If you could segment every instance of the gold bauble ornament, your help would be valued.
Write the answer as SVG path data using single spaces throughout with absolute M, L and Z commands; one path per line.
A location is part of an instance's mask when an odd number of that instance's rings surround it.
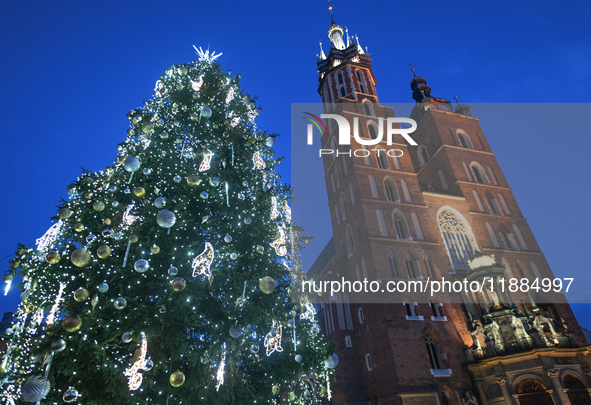
M 72 214 L 72 211 L 68 208 L 64 208 L 66 207 L 62 208 L 58 211 L 58 215 L 61 219 L 65 219 L 69 218 Z
M 280 387 L 278 385 L 274 385 L 272 388 L 272 391 L 273 395 L 278 395 L 280 392 Z
M 74 225 L 74 229 L 76 232 L 80 232 L 84 230 L 85 228 L 83 224 L 79 223 L 78 223 Z
M 179 82 L 176 86 L 176 89 L 180 91 L 181 90 L 185 87 L 181 84 Z
M 77 267 L 84 267 L 88 265 L 91 261 L 92 257 L 89 251 L 85 248 L 79 248 L 74 251 L 71 256 L 71 262 Z
M 276 286 L 276 283 L 274 279 L 268 276 L 264 276 L 266 277 L 261 278 L 259 284 L 259 289 L 265 294 L 269 294 L 273 292 Z
M 177 69 L 178 74 L 181 76 L 185 76 L 188 72 L 188 68 L 184 66 L 178 66 Z
M 153 132 L 154 130 L 154 125 L 150 123 L 146 123 L 142 125 L 142 130 L 145 134 L 149 134 Z
M 159 246 L 155 245 L 153 245 L 150 250 L 152 254 L 157 254 L 161 251 L 160 250 Z
M 171 281 L 171 284 L 172 288 L 175 292 L 179 292 L 182 291 L 186 287 L 186 283 L 184 279 L 182 278 L 176 278 Z
M 187 178 L 187 183 L 190 187 L 194 187 L 198 186 L 201 182 L 201 179 L 198 178 L 198 176 L 193 174 L 194 175 L 189 175 Z
M 62 328 L 68 332 L 72 332 L 76 331 L 80 328 L 82 324 L 82 320 L 76 315 L 68 315 L 62 322 Z
M 87 289 L 83 288 L 79 288 L 79 289 L 75 291 L 74 295 L 74 299 L 78 302 L 85 302 L 89 297 L 89 292 Z
M 100 202 L 95 202 L 93 205 L 93 209 L 98 212 L 103 211 L 105 209 L 105 205 L 104 203 L 99 201 Z
M 89 199 L 93 197 L 94 195 L 94 193 L 89 191 L 90 192 L 85 192 L 84 194 L 84 198 Z
M 137 187 L 136 189 L 135 187 L 134 193 L 136 197 L 140 197 L 140 198 L 145 196 L 146 192 L 144 188 L 142 187 Z
M 184 373 L 178 370 L 171 374 L 169 381 L 172 386 L 176 388 L 181 386 L 183 385 L 185 381 L 185 377 Z
M 55 264 L 59 262 L 61 257 L 60 256 L 59 252 L 55 251 L 51 251 L 46 254 L 46 261 L 51 264 Z
M 137 117 L 135 117 L 131 119 L 131 123 L 133 124 L 137 124 L 139 121 Z
M 137 235 L 131 234 L 133 235 L 130 235 L 128 240 L 130 241 L 128 242 L 134 243 L 138 242 L 138 238 L 139 239 Z
M 257 245 L 256 250 L 257 253 L 262 254 L 264 251 L 264 247 L 261 245 Z
M 99 258 L 104 259 L 108 258 L 111 254 L 111 249 L 110 247 L 106 245 L 101 245 L 97 250 L 97 254 Z
M 117 164 L 122 164 L 126 159 L 126 157 L 125 156 L 121 156 L 117 158 L 116 163 Z

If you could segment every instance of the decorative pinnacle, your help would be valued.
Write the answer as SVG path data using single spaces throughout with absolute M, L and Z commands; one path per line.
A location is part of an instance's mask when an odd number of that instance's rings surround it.
M 454 96 L 454 98 L 456 101 L 459 106 L 459 102 L 457 96 Z
M 418 77 L 417 76 L 415 72 L 415 68 L 413 66 L 411 69 L 413 73 L 414 77 Z M 409 66 L 412 66 L 412 64 L 409 64 Z

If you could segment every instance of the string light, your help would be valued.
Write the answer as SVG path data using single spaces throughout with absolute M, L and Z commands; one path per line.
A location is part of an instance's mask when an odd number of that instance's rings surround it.
M 220 363 L 216 375 L 217 382 L 216 386 L 216 390 L 217 392 L 222 384 L 223 386 L 224 380 L 224 371 L 225 367 L 226 351 L 226 345 L 224 342 L 223 347 L 223 352 Z
M 140 370 L 145 368 L 146 366 L 147 339 L 145 334 L 142 330 L 141 335 L 142 341 L 140 349 L 140 355 L 137 361 L 129 368 L 125 370 L 125 376 L 129 377 L 128 384 L 130 390 L 137 390 L 141 385 L 143 378 L 142 374 L 139 373 Z
M 60 283 L 60 287 L 58 293 L 56 297 L 53 305 L 46 319 L 46 325 L 48 326 L 52 324 L 57 316 L 59 315 L 59 306 L 60 304 L 63 300 L 62 296 L 66 286 L 66 284 L 62 283 Z
M 270 244 L 275 250 L 277 255 L 281 256 L 285 256 L 287 254 L 287 250 L 285 246 L 282 245 L 286 242 L 284 229 L 280 227 L 278 229 L 279 235 L 278 239 L 277 239 Z
M 45 252 L 53 246 L 61 229 L 62 225 L 62 221 L 60 220 L 49 228 L 44 235 L 40 238 L 36 240 L 37 249 Z

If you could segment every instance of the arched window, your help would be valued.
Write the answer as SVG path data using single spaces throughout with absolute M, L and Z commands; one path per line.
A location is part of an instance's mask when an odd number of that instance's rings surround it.
M 355 269 L 356 277 L 357 281 L 361 281 L 361 275 L 360 271 L 359 266 L 358 264 L 355 264 Z
M 488 222 L 485 223 L 490 238 L 492 242 L 494 247 L 499 248 L 500 246 L 499 242 L 493 229 L 490 223 Z
M 348 172 L 347 160 L 345 156 L 343 156 L 342 158 L 344 173 L 345 175 L 345 177 Z
M 512 215 L 512 213 L 503 194 L 499 193 L 498 194 L 499 198 L 504 209 L 506 214 L 510 216 Z
M 351 203 L 352 207 L 355 205 L 355 199 L 353 189 L 352 183 L 349 183 L 349 190 L 351 199 Z
M 375 116 L 375 114 L 372 102 L 366 99 L 364 101 L 363 99 L 363 104 L 365 115 L 371 116 Z
M 336 186 L 335 184 L 334 173 L 331 173 L 330 177 L 331 181 L 332 188 L 333 194 L 336 192 Z
M 538 268 L 535 263 L 531 262 L 530 261 L 530 266 L 536 278 L 538 278 L 540 281 L 542 278 L 542 276 Z
M 364 155 L 364 159 L 365 165 L 370 166 L 372 165 L 372 163 L 369 150 L 367 145 L 364 145 L 364 149 L 366 152 Z
M 441 393 L 440 397 L 441 399 L 441 405 L 450 405 L 451 403 L 449 396 L 445 390 L 442 390 Z M 434 305 L 436 304 L 433 304 L 433 308 L 435 308 Z
M 400 202 L 400 198 L 398 193 L 397 188 L 395 183 L 391 178 L 387 177 L 384 182 L 384 187 L 386 196 L 388 201 Z
M 420 145 L 417 152 L 418 154 L 418 158 L 421 166 L 423 166 L 429 160 L 429 156 L 427 150 L 427 149 L 424 145 Z
M 516 267 L 517 275 L 520 279 L 525 278 L 526 278 L 526 274 L 525 273 L 523 264 L 519 261 L 516 262 Z
M 342 255 L 343 257 L 346 253 L 346 252 L 343 236 L 341 236 L 340 239 L 341 249 Z
M 426 338 L 425 338 L 427 350 L 430 362 L 431 368 L 434 370 L 444 370 L 445 368 L 442 358 L 440 349 L 438 345 L 430 334 L 427 334 Z
M 465 171 L 467 175 L 468 181 L 474 181 L 470 170 L 469 170 L 468 166 L 464 161 L 463 164 Z
M 485 197 L 488 203 L 492 213 L 496 215 L 502 215 L 500 208 L 496 200 L 493 196 L 488 190 L 485 194 Z
M 513 224 L 513 229 L 521 246 L 523 250 L 528 250 L 528 248 L 522 235 L 519 229 L 516 224 Z
M 395 169 L 400 170 L 401 170 L 401 165 L 399 156 L 396 154 L 395 153 L 393 160 L 394 158 L 394 163 Z
M 368 128 L 369 134 L 371 139 L 377 139 L 378 135 L 378 130 L 379 130 L 377 126 L 378 125 L 373 122 L 369 122 L 368 124 Z
M 352 256 L 355 251 L 356 251 L 352 232 L 351 227 L 347 225 L 346 230 L 346 243 L 348 255 L 349 257 Z
M 341 88 L 340 86 L 340 91 L 341 97 L 345 97 L 346 95 L 346 91 L 344 86 L 342 86 Z
M 368 274 L 367 270 L 366 263 L 365 259 L 362 256 L 361 263 L 362 272 L 364 279 L 368 279 Z
M 472 259 L 474 255 L 474 249 L 472 245 L 471 238 L 463 220 L 458 217 L 451 209 L 445 208 L 439 213 L 438 218 L 439 228 L 446 246 L 453 270 L 469 270 L 468 260 Z
M 423 259 L 427 274 L 431 279 L 437 279 L 434 267 L 432 263 L 432 261 L 429 255 L 425 252 L 423 254 Z
M 388 255 L 391 273 L 392 277 L 399 277 L 401 276 L 400 271 L 395 253 L 390 248 L 388 251 Z
M 406 181 L 407 180 L 401 179 L 401 181 L 403 192 L 405 199 L 406 202 L 412 202 L 412 196 L 410 192 L 409 187 Z
M 369 176 L 370 190 L 371 188 L 372 197 L 375 198 L 379 198 L 379 196 L 376 181 L 374 176 L 370 174 Z
M 460 144 L 462 147 L 470 149 L 474 149 L 469 137 L 463 130 L 459 129 L 458 128 L 457 133 Z
M 488 166 L 489 174 L 490 172 L 491 178 L 492 180 L 495 185 L 499 185 L 498 181 L 494 172 L 490 166 Z
M 408 239 L 410 236 L 410 234 L 406 220 L 404 216 L 400 211 L 396 209 L 393 214 L 393 220 L 394 224 L 397 234 L 397 239 Z
M 382 211 L 378 209 L 376 212 L 379 227 L 381 236 L 388 236 L 388 233 L 385 220 L 384 215 Z
M 332 155 L 332 159 L 334 160 L 336 159 L 337 149 L 336 141 L 334 137 L 332 137 L 331 140 L 331 148 L 333 151 Z
M 548 392 L 546 386 L 542 383 L 533 379 L 526 379 L 519 383 L 516 390 L 518 403 L 521 405 L 553 405 L 554 401 Z
M 335 171 L 336 185 L 337 189 L 340 188 L 343 180 L 342 174 L 341 170 L 340 165 L 337 161 L 335 164 L 334 173 Z
M 506 278 L 508 279 L 515 278 L 514 274 L 513 273 L 507 260 L 503 259 L 502 262 L 506 270 Z
M 357 218 L 355 218 L 355 223 L 358 240 L 358 242 L 360 245 L 362 241 L 362 237 L 359 223 Z
M 338 83 L 340 84 L 344 84 L 344 82 L 342 74 L 339 71 L 338 76 Z
M 359 69 L 357 69 L 356 72 L 360 88 L 360 92 L 362 93 L 366 93 L 364 85 L 364 81 L 361 73 Z
M 334 211 L 335 209 L 335 214 L 337 225 L 341 224 L 340 223 L 340 218 L 338 208 L 338 206 L 335 202 Z
M 409 279 L 417 279 L 421 278 L 420 275 L 416 261 L 409 253 L 406 253 L 404 259 L 405 265 Z
M 439 169 L 438 174 L 442 188 L 445 190 L 448 190 L 448 186 L 447 182 L 445 178 L 445 176 L 442 170 L 440 170 Z
M 478 163 L 474 162 L 469 166 L 471 166 L 474 177 L 478 183 L 485 184 L 490 184 L 483 168 Z
M 348 214 L 348 209 L 344 193 L 341 193 L 340 197 L 340 201 L 341 215 L 342 219 L 345 220 Z
M 417 239 L 422 240 L 424 239 L 424 235 L 419 217 L 418 216 L 415 212 L 411 212 L 411 216 L 417 237 Z
M 381 169 L 390 169 L 387 157 L 387 152 L 382 148 L 376 148 L 375 150 L 378 167 Z
M 591 400 L 584 384 L 576 377 L 569 374 L 563 377 L 563 387 L 567 390 L 567 394 L 571 404 L 586 405 L 591 405 Z
M 498 229 L 500 235 L 503 242 L 506 247 L 506 249 L 513 250 L 519 250 L 517 246 L 517 244 L 514 235 L 507 230 L 504 225 L 500 225 Z
M 478 208 L 480 212 L 485 212 L 484 205 L 483 207 L 482 201 L 477 191 L 476 190 L 472 190 L 473 192 L 474 198 L 477 204 Z

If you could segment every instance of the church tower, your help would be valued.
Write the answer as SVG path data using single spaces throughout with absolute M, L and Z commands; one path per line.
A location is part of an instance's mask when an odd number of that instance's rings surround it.
M 411 145 L 398 135 L 389 146 L 385 138 L 387 118 L 396 117 L 394 109 L 380 104 L 369 51 L 336 22 L 330 5 L 329 54 L 321 48 L 317 58 L 319 88 L 326 114 L 341 114 L 362 139 L 376 142 L 371 146 L 359 144 L 351 132 L 350 145 L 338 145 L 337 127 L 328 119 L 328 136 L 322 138 L 322 147 L 334 153 L 322 155 L 333 236 L 306 276 L 316 281 L 375 281 L 381 286 L 401 282 L 447 281 L 486 286 L 482 290 L 426 295 L 403 293 L 388 295 L 358 295 L 345 291 L 326 297 L 319 306 L 320 323 L 325 334 L 337 341 L 339 362 L 329 404 L 465 405 L 474 404 L 541 405 L 591 405 L 591 370 L 586 358 L 591 351 L 572 312 L 561 293 L 549 296 L 534 290 L 509 292 L 509 278 L 530 285 L 555 278 L 521 211 L 471 107 L 433 96 L 425 78 L 414 73 L 410 85 L 416 105 L 410 115 L 418 126 L 412 137 L 418 145 Z

